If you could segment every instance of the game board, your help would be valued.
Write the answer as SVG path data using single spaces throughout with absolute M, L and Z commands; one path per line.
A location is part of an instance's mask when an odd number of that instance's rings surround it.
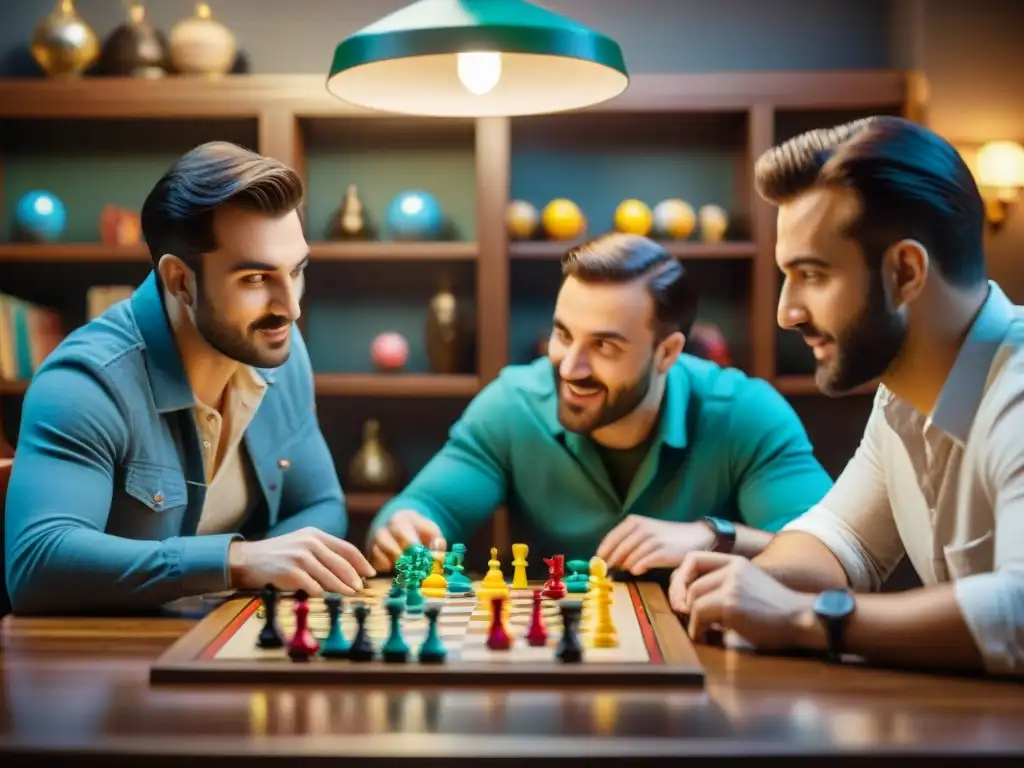
M 463 685 L 482 686 L 536 685 L 595 686 L 703 686 L 704 672 L 693 647 L 660 586 L 653 583 L 613 582 L 611 610 L 618 640 L 616 647 L 592 647 L 585 612 L 579 636 L 584 655 L 579 663 L 560 662 L 554 652 L 562 633 L 559 602 L 583 599 L 583 594 L 542 600 L 542 613 L 548 636 L 544 646 L 532 646 L 523 638 L 533 605 L 533 591 L 543 584 L 530 582 L 525 589 L 510 589 L 505 622 L 513 641 L 509 650 L 491 650 L 486 644 L 491 618 L 491 604 L 474 596 L 450 596 L 427 602 L 442 606 L 436 629 L 448 655 L 442 663 L 418 662 L 416 653 L 425 638 L 428 622 L 424 616 L 401 616 L 402 634 L 411 651 L 407 662 L 384 662 L 378 654 L 371 662 L 324 658 L 317 654 L 304 661 L 291 661 L 285 648 L 267 649 L 258 647 L 257 638 L 264 625 L 261 597 L 240 597 L 223 603 L 166 652 L 151 669 L 152 683 L 226 683 Z M 365 627 L 378 650 L 387 637 L 390 623 L 383 601 L 392 583 L 386 579 L 370 579 L 361 594 L 343 599 L 340 627 L 350 639 L 356 630 L 352 607 L 362 602 L 371 609 Z M 310 631 L 322 643 L 329 627 L 323 599 L 308 599 Z M 289 638 L 295 629 L 292 598 L 281 596 L 276 612 L 282 635 Z

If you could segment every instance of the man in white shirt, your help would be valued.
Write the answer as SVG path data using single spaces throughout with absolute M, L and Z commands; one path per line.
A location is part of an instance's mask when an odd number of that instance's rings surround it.
M 785 277 L 779 305 L 779 324 L 802 333 L 816 356 L 818 386 L 836 395 L 879 378 L 881 382 L 860 446 L 831 491 L 816 506 L 790 524 L 753 561 L 720 553 L 694 553 L 673 573 L 669 596 L 674 609 L 688 616 L 690 634 L 697 640 L 713 625 L 763 651 L 797 648 L 828 653 L 835 660 L 847 653 L 883 665 L 1024 675 L 1024 316 L 986 276 L 983 249 L 984 206 L 972 176 L 954 148 L 932 132 L 902 119 L 886 116 L 804 134 L 765 153 L 755 166 L 759 194 L 779 207 L 776 260 Z M 872 594 L 906 555 L 924 584 L 921 588 L 892 594 Z

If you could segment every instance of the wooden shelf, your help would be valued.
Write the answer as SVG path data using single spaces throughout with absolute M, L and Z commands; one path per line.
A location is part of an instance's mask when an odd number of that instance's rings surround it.
M 753 242 L 745 241 L 710 243 L 683 241 L 661 241 L 661 245 L 676 258 L 684 260 L 710 259 L 753 259 L 756 255 L 756 246 Z M 560 259 L 567 250 L 576 245 L 578 241 L 520 241 L 509 244 L 509 257 L 515 260 L 542 259 Z
M 480 379 L 473 375 L 457 375 L 388 373 L 376 374 L 321 373 L 315 376 L 317 394 L 328 396 L 336 395 L 378 397 L 472 397 L 480 390 Z
M 392 498 L 391 494 L 381 493 L 371 493 L 356 492 L 345 494 L 345 506 L 350 514 L 358 516 L 373 516 Z
M 311 259 L 321 261 L 343 261 L 350 260 L 381 261 L 385 260 L 404 261 L 425 261 L 472 260 L 476 258 L 478 249 L 477 242 L 340 242 L 310 242 Z
M 775 378 L 773 384 L 778 391 L 785 395 L 816 395 L 825 396 L 818 387 L 814 375 L 783 375 Z M 874 394 L 878 386 L 877 381 L 857 388 L 843 396 L 854 395 Z
M 129 246 L 115 246 L 98 243 L 0 243 L 0 262 L 125 262 L 150 261 L 149 252 L 145 245 Z

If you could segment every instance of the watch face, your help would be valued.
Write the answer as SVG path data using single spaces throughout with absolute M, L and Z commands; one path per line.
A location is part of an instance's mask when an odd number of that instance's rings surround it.
M 822 616 L 839 618 L 847 615 L 854 609 L 854 596 L 846 590 L 836 589 L 838 590 L 828 590 L 819 595 L 815 603 L 814 609 L 817 614 Z

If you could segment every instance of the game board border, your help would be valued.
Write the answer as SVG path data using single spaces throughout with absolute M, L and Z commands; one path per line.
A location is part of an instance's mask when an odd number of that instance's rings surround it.
M 165 651 L 150 668 L 150 683 L 164 685 L 187 684 L 224 684 L 352 686 L 411 685 L 418 687 L 550 687 L 563 685 L 613 687 L 704 687 L 705 673 L 694 646 L 658 583 L 627 582 L 635 613 L 643 626 L 645 617 L 654 638 L 644 637 L 650 651 L 652 641 L 662 657 L 659 663 L 541 664 L 492 664 L 485 662 L 423 664 L 413 661 L 399 665 L 378 660 L 358 663 L 301 663 L 285 659 L 252 664 L 229 661 L 219 662 L 208 658 L 259 605 L 259 596 L 245 596 L 229 599 L 209 613 Z

